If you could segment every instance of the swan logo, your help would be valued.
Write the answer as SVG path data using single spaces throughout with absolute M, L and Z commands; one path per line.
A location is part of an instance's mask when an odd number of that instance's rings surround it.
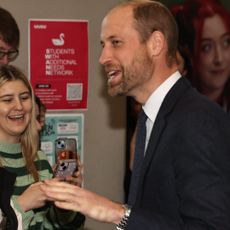
M 65 37 L 64 33 L 61 33 L 59 36 L 59 38 L 53 38 L 52 41 L 53 45 L 56 46 L 63 46 L 65 42 L 64 37 Z

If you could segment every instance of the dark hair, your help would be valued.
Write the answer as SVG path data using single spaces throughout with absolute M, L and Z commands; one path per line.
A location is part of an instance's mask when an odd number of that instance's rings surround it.
M 11 13 L 4 9 L 5 8 L 0 7 L 0 38 L 9 45 L 13 47 L 14 49 L 18 49 L 19 45 L 20 36 L 20 32 L 17 24 L 16 21 L 11 14 Z
M 35 96 L 35 102 L 38 106 L 39 110 L 39 112 L 44 111 L 45 112 L 46 111 L 46 107 L 45 106 L 41 100 L 36 94 Z
M 162 4 L 158 2 L 150 1 L 143 2 L 138 2 L 134 3 L 133 14 L 135 21 L 135 27 L 138 32 L 140 36 L 141 42 L 146 42 L 154 31 L 158 31 L 162 32 L 166 39 L 168 47 L 168 64 L 170 65 L 176 59 L 176 55 L 178 42 L 178 31 L 177 24 L 173 16 L 169 10 Z

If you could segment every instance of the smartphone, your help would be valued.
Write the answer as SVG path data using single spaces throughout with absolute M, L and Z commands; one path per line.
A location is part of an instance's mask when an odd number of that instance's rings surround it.
M 57 177 L 64 179 L 67 176 L 71 176 L 77 169 L 77 144 L 76 139 L 72 138 L 67 138 L 63 137 L 55 140 L 55 154 L 56 162 L 57 164 L 56 169 L 54 172 L 54 176 Z
M 60 160 L 75 159 L 76 159 L 77 155 L 77 143 L 75 138 L 59 138 L 55 140 L 55 154 L 56 162 L 57 164 Z
M 55 171 L 54 173 L 55 177 L 57 177 L 61 179 L 65 180 L 66 175 L 67 176 L 69 176 L 73 175 L 74 172 L 77 171 L 77 163 L 76 159 L 64 159 L 66 160 L 61 160 L 59 161 Z

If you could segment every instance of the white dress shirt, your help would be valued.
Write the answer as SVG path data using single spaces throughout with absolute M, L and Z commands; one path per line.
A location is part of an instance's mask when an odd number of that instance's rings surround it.
M 162 83 L 150 96 L 147 101 L 142 107 L 144 111 L 148 118 L 147 117 L 146 126 L 146 138 L 145 149 L 146 151 L 147 147 L 152 129 L 156 118 L 162 103 L 165 97 L 169 91 L 178 80 L 181 76 L 182 75 L 178 72 L 180 71 L 177 71 L 173 74 Z

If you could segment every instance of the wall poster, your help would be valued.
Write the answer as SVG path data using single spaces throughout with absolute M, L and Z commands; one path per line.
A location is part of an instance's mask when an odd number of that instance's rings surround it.
M 83 20 L 53 20 L 29 19 L 29 77 L 35 93 L 42 101 L 48 110 L 62 110 L 83 109 L 87 109 L 88 85 L 88 22 Z

